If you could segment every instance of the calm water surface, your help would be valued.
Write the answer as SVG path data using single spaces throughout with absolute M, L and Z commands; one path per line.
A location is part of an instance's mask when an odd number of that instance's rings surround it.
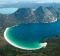
M 45 23 L 36 23 L 22 24 L 18 24 L 18 26 L 11 27 L 7 30 L 6 35 L 9 40 L 16 45 L 20 46 L 20 47 L 28 49 L 29 47 L 30 49 L 33 48 L 31 49 L 38 48 L 40 47 L 40 43 L 47 38 L 56 36 L 56 35 L 60 33 L 60 20 L 57 21 L 52 23 L 47 23 L 49 24 Z
M 15 12 L 15 10 L 16 12 L 18 8 L 0 8 L 0 13 L 5 14 L 11 14 Z

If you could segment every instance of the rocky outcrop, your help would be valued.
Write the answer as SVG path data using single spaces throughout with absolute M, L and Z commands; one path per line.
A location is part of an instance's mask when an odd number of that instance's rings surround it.
M 39 22 L 46 23 L 50 23 L 56 21 L 58 19 L 45 7 L 41 7 L 43 6 L 40 7 L 35 10 L 35 14 L 36 18 Z
M 20 8 L 15 12 L 12 14 L 14 18 L 15 18 L 21 22 L 22 23 L 49 23 L 57 21 L 57 17 L 53 14 L 55 13 L 51 13 L 53 12 L 51 11 L 46 7 L 44 7 L 40 6 L 40 7 L 33 11 L 32 9 L 28 8 Z
M 46 8 L 51 11 L 51 12 L 56 18 L 60 18 L 60 8 L 48 7 Z
M 12 14 L 15 19 L 20 20 L 21 23 L 26 23 L 30 22 L 33 17 L 33 13 L 34 14 L 32 10 L 33 9 L 27 8 L 19 8 L 16 12 Z M 33 21 L 33 20 L 32 19 L 32 21 Z

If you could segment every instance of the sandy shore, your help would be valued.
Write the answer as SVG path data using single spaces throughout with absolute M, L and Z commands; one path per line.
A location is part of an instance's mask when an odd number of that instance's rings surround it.
M 46 42 L 44 43 L 40 43 L 39 45 L 41 46 L 37 48 L 25 48 L 15 44 L 16 43 L 11 42 L 6 35 L 6 34 L 9 29 L 9 27 L 5 29 L 7 30 L 4 31 L 4 37 L 7 42 L 16 47 L 21 49 L 30 50 L 34 50 L 42 48 L 45 48 L 47 44 Z

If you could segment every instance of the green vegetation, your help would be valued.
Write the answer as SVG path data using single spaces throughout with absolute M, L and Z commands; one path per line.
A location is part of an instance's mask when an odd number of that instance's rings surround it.
M 42 48 L 38 50 L 27 50 L 29 51 L 25 50 L 19 49 L 13 46 L 6 42 L 6 41 L 3 36 L 0 36 L 0 56 L 60 56 L 60 35 L 57 36 L 53 38 L 50 38 L 43 41 L 44 43 L 45 41 L 49 43 L 48 44 L 46 48 Z
M 46 48 L 42 48 L 38 50 L 27 50 L 29 51 L 25 50 L 19 49 L 13 46 L 6 42 L 6 41 L 3 36 L 4 31 L 6 27 L 9 27 L 15 25 L 19 23 L 21 23 L 21 19 L 20 21 L 16 19 L 13 17 L 10 16 L 12 15 L 0 14 L 0 56 L 60 56 L 60 35 L 57 35 L 57 36 L 53 38 L 46 39 L 42 42 L 47 42 L 48 44 Z M 28 13 L 30 19 L 30 15 L 32 18 L 31 20 L 34 22 L 32 19 L 35 17 L 33 17 Z M 25 19 L 25 18 L 21 17 L 23 18 L 23 23 Z M 26 10 L 29 11 L 30 13 L 30 10 Z M 28 15 L 23 14 L 26 16 Z M 18 13 L 20 14 L 22 12 Z M 35 13 L 37 13 L 36 11 Z M 51 10 L 52 10 L 52 9 L 51 8 Z M 38 12 L 39 12 L 39 11 L 38 10 Z M 16 13 L 16 12 L 15 11 L 15 13 Z M 26 13 L 27 13 L 27 12 L 26 11 Z M 19 15 L 19 16 L 20 16 L 21 15 Z M 18 17 L 18 16 L 17 15 L 17 17 Z M 19 17 L 19 19 L 20 19 L 20 18 Z M 26 20 L 26 22 L 27 22 L 27 21 Z

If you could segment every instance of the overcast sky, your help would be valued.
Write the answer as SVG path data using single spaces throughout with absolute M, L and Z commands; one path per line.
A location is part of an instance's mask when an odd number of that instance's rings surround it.
M 31 1 L 35 2 L 46 3 L 47 2 L 51 3 L 52 2 L 60 3 L 60 0 L 0 0 L 0 4 L 4 3 L 2 4 L 7 3 L 12 3 L 23 2 L 33 2 Z

